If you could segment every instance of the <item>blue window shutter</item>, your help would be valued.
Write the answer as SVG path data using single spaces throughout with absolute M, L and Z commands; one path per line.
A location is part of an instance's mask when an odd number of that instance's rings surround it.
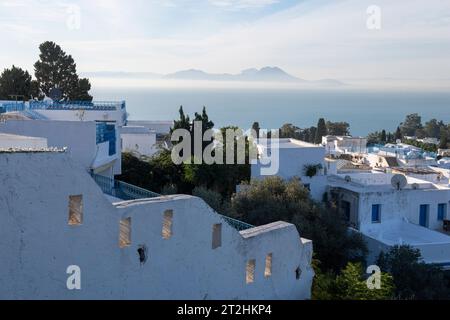
M 445 219 L 446 213 L 446 209 L 447 207 L 445 203 L 440 203 L 442 204 L 438 204 L 438 220 L 441 221 Z
M 378 204 L 374 204 L 376 205 L 372 205 L 372 221 L 373 223 L 378 222 L 380 222 L 380 205 Z

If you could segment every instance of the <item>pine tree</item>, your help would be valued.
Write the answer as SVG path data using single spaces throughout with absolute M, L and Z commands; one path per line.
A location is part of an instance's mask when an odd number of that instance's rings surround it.
M 448 145 L 448 138 L 447 131 L 443 128 L 441 128 L 440 133 L 440 138 L 439 149 L 447 149 Z
M 259 134 L 260 128 L 259 122 L 254 122 L 252 126 L 252 128 L 256 133 L 256 138 L 260 139 L 259 138 Z
M 62 100 L 64 101 L 73 100 L 92 101 L 92 96 L 89 95 L 89 91 L 91 87 L 88 79 L 80 79 L 77 73 L 75 62 L 71 55 L 67 55 L 61 48 L 60 46 L 53 42 L 48 41 L 43 43 L 39 46 L 40 52 L 39 60 L 34 64 L 35 72 L 35 76 L 39 84 L 40 89 L 47 97 L 53 88 L 59 88 L 62 92 Z
M 401 127 L 397 127 L 397 129 L 395 133 L 395 140 L 402 140 L 402 132 L 400 128 Z
M 31 82 L 32 84 L 31 76 L 28 72 L 16 67 L 13 65 L 11 69 L 6 69 L 1 73 L 0 78 L 0 100 L 27 100 L 31 98 Z M 15 95 L 16 97 L 12 96 Z
M 320 144 L 322 141 L 322 137 L 327 135 L 327 129 L 325 120 L 322 118 L 320 118 L 318 122 L 317 129 L 315 135 L 314 143 L 316 144 Z
M 383 129 L 381 133 L 381 135 L 380 139 L 382 143 L 385 143 L 387 140 L 386 131 Z

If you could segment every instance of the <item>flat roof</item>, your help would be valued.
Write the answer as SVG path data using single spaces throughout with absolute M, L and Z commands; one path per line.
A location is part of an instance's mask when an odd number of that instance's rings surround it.
M 260 145 L 264 147 L 271 147 L 272 142 L 278 142 L 278 148 L 282 149 L 287 148 L 285 149 L 292 148 L 325 148 L 321 145 L 318 145 L 303 141 L 295 139 L 290 138 L 272 139 L 265 139 L 260 138 L 259 140 L 258 138 L 258 145 Z
M 373 224 L 363 226 L 360 231 L 366 235 L 390 246 L 409 244 L 414 245 L 441 244 L 450 244 L 450 236 L 415 224 L 406 222 L 399 219 Z
M 45 140 L 45 138 L 28 136 L 19 135 L 4 133 L 0 133 L 0 140 L 33 140 L 38 141 Z

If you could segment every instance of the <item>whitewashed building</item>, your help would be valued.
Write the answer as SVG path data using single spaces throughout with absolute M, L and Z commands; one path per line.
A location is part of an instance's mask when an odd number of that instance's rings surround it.
M 317 145 L 294 139 L 285 138 L 287 139 L 272 139 L 272 143 L 265 139 L 258 139 L 258 161 L 251 165 L 251 179 L 262 179 L 265 177 L 264 172 L 264 168 L 271 167 L 276 170 L 276 175 L 284 179 L 298 178 L 302 184 L 309 189 L 313 198 L 321 201 L 326 190 L 326 186 L 327 182 L 326 178 L 325 155 L 325 149 L 322 145 Z M 308 177 L 307 168 L 315 168 L 312 175 Z
M 322 138 L 322 144 L 325 148 L 327 154 L 331 154 L 335 155 L 351 153 L 367 153 L 367 138 L 363 137 L 341 136 L 328 135 L 323 137 Z
M 160 150 L 157 144 L 157 140 L 156 131 L 143 126 L 126 126 L 121 128 L 122 152 L 130 152 L 139 156 L 151 157 Z
M 309 299 L 313 274 L 311 266 L 312 242 L 300 237 L 295 226 L 283 221 L 255 228 L 217 214 L 199 198 L 181 195 L 156 197 L 147 191 L 100 176 L 90 175 L 84 166 L 63 150 L 16 149 L 0 149 L 0 226 L 2 259 L 0 259 L 0 299 Z M 110 195 L 117 197 L 122 194 L 154 197 L 112 203 Z
M 332 175 L 328 177 L 329 190 L 331 198 L 335 200 L 342 213 L 352 227 L 363 234 L 369 245 L 369 262 L 373 262 L 381 251 L 385 251 L 395 245 L 407 244 L 420 249 L 425 262 L 439 264 L 446 267 L 450 267 L 450 237 L 444 229 L 444 222 L 449 216 L 450 194 L 449 179 L 442 174 L 422 171 L 417 169 L 416 173 L 395 171 L 387 172 L 353 173 Z
M 0 123 L 0 133 L 5 133 L 45 138 L 49 147 L 67 148 L 73 159 L 81 164 L 91 172 L 112 178 L 116 175 L 121 174 L 121 149 L 120 130 L 125 125 L 127 116 L 125 102 L 73 102 L 59 103 L 48 101 L 31 101 L 23 104 L 5 104 L 6 116 L 12 113 L 21 115 L 22 119 L 10 119 L 5 116 L 6 120 Z

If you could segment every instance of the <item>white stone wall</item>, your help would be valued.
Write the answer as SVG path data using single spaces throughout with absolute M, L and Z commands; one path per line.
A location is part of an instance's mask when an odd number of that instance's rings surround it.
M 442 190 L 436 189 L 434 190 L 393 190 L 386 192 L 360 193 L 359 198 L 359 219 L 360 225 L 367 224 L 371 224 L 372 204 L 381 204 L 381 220 L 385 222 L 393 219 L 406 218 L 409 223 L 419 224 L 420 205 L 425 204 L 429 204 L 429 229 L 442 230 L 442 221 L 438 221 L 438 203 L 447 203 L 447 218 L 450 218 L 449 210 L 450 206 L 450 190 Z
M 312 251 L 311 241 L 301 240 L 295 226 L 285 223 L 277 223 L 240 233 L 229 225 L 199 198 L 184 196 L 175 196 L 128 202 L 112 205 L 86 172 L 84 168 L 72 161 L 67 153 L 0 153 L 0 232 L 2 239 L 0 243 L 0 299 L 305 299 L 309 299 L 313 272 L 310 266 Z M 83 195 L 83 224 L 79 226 L 68 226 L 68 199 L 70 195 Z M 81 267 L 81 290 L 68 290 L 66 286 L 68 275 L 65 271 L 70 264 Z M 131 217 L 131 246 L 119 248 L 119 220 Z M 165 210 L 173 210 L 173 236 L 169 239 L 162 239 L 163 214 Z M 212 250 L 212 226 L 216 223 L 222 223 L 222 247 Z M 246 285 L 245 272 L 247 259 L 256 259 L 255 282 Z M 271 278 L 264 278 L 264 260 L 268 253 L 273 253 Z M 147 248 L 147 259 L 145 263 L 140 263 L 137 250 L 141 245 Z M 300 279 L 296 279 L 296 270 L 299 266 L 302 271 Z
M 122 152 L 132 152 L 137 153 L 141 155 L 147 156 L 151 156 L 155 154 L 158 150 L 156 143 L 156 133 L 152 132 L 146 134 L 138 133 L 140 134 L 126 133 L 122 132 L 121 136 L 122 142 Z
M 315 200 L 321 200 L 326 191 L 327 183 L 326 176 L 324 175 L 325 167 L 325 148 L 312 146 L 314 147 L 288 148 L 279 148 L 279 169 L 277 175 L 284 179 L 290 179 L 294 177 L 297 177 L 301 179 L 302 183 L 310 185 L 311 195 Z M 323 168 L 318 175 L 312 178 L 305 176 L 304 170 L 306 165 L 316 165 L 321 164 Z M 261 169 L 264 167 L 268 167 L 268 165 L 263 165 L 259 162 L 251 165 L 251 179 L 261 179 L 265 177 L 261 175 Z
M 105 151 L 96 144 L 96 123 L 93 121 L 58 121 L 36 120 L 25 121 L 21 120 L 9 120 L 0 124 L 0 132 L 7 133 L 46 138 L 49 147 L 56 147 L 60 148 L 67 147 L 73 159 L 81 164 L 88 170 L 91 168 L 97 158 L 100 159 L 110 156 L 101 153 Z M 121 173 L 121 156 L 120 139 L 118 131 L 116 131 L 116 155 L 113 156 L 116 160 L 113 165 L 112 175 L 117 175 Z

